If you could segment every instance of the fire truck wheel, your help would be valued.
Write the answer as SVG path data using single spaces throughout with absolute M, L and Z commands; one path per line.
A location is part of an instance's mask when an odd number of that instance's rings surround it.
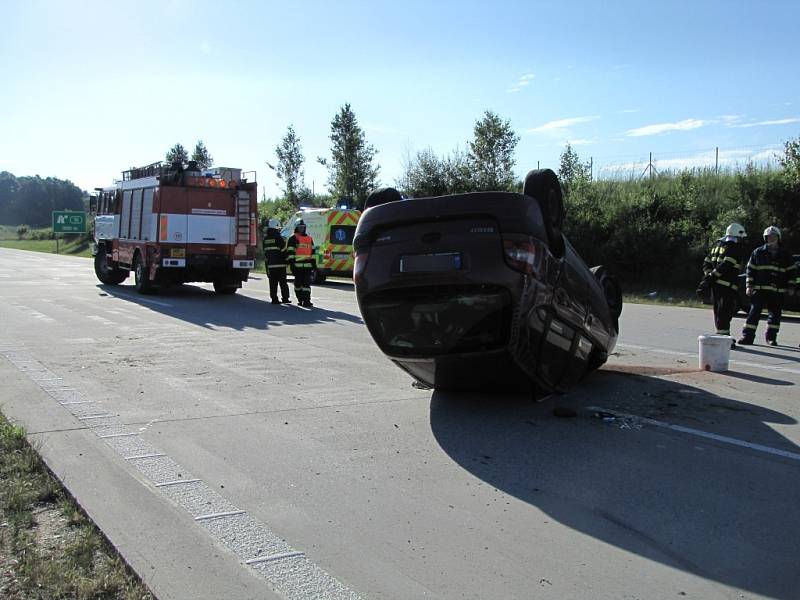
M 220 281 L 214 281 L 213 285 L 216 293 L 228 295 L 236 293 L 238 287 L 237 285 L 233 285 L 228 282 Z
M 135 288 L 138 293 L 143 294 L 148 294 L 153 292 L 153 285 L 148 278 L 146 265 L 140 253 L 137 252 L 134 261 L 134 272 Z
M 117 285 L 123 282 L 128 277 L 128 271 L 114 267 L 109 264 L 108 257 L 104 246 L 100 246 L 97 251 L 94 261 L 94 267 L 96 275 L 102 283 L 110 285 Z

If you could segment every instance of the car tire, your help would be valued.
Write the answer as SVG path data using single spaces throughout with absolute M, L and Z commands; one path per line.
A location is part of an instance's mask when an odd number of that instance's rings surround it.
M 540 208 L 551 252 L 554 256 L 559 257 L 563 256 L 565 248 L 564 238 L 561 229 L 563 224 L 565 213 L 562 190 L 557 175 L 550 169 L 531 170 L 525 177 L 523 188 L 523 194 L 536 200 Z
M 97 250 L 94 259 L 94 269 L 98 280 L 105 284 L 112 285 L 117 285 L 121 283 L 129 276 L 126 270 L 111 266 L 108 259 L 108 255 L 104 246 L 100 246 Z
M 611 275 L 603 265 L 592 267 L 590 270 L 599 283 L 603 291 L 611 316 L 614 320 L 615 327 L 618 332 L 618 320 L 622 311 L 623 302 L 621 286 L 617 278 Z
M 139 294 L 151 294 L 154 290 L 154 286 L 148 277 L 147 266 L 140 252 L 137 252 L 135 256 L 133 265 L 135 289 Z

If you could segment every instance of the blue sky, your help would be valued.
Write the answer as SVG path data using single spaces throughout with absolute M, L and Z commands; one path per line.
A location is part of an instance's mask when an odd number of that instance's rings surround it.
M 584 159 L 593 158 L 596 174 L 604 169 L 638 169 L 652 151 L 662 167 L 701 164 L 719 148 L 722 161 L 745 161 L 800 135 L 800 60 L 796 49 L 800 31 L 800 1 L 547 2 L 411 1 L 261 2 L 155 2 L 6 0 L 3 4 L 4 29 L 0 42 L 0 169 L 16 174 L 66 177 L 85 189 L 108 184 L 127 167 L 157 161 L 177 141 L 190 148 L 201 138 L 219 165 L 255 170 L 268 196 L 277 193 L 276 177 L 265 167 L 289 124 L 293 124 L 305 151 L 305 182 L 323 192 L 328 174 L 315 158 L 329 155 L 330 120 L 349 101 L 369 141 L 378 151 L 382 184 L 394 184 L 408 155 L 429 147 L 441 155 L 466 146 L 475 121 L 488 109 L 509 120 L 520 137 L 516 155 L 518 176 L 539 165 L 556 168 L 565 143 L 569 140 Z

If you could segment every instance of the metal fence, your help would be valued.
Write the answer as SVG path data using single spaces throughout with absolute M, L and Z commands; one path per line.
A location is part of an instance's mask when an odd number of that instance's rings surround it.
M 701 151 L 665 152 L 650 152 L 645 155 L 610 156 L 591 157 L 589 163 L 593 179 L 639 179 L 665 173 L 673 173 L 689 170 L 706 170 L 718 172 L 734 172 L 748 168 L 753 168 L 769 170 L 780 168 L 779 157 L 783 156 L 784 145 L 780 143 L 766 145 L 729 148 L 717 147 Z

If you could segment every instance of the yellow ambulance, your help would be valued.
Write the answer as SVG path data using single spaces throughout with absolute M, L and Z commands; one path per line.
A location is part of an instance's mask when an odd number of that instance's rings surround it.
M 293 234 L 295 225 L 301 219 L 306 225 L 307 233 L 314 241 L 314 255 L 316 268 L 312 275 L 312 283 L 323 283 L 328 276 L 333 274 L 351 276 L 353 268 L 353 240 L 361 211 L 354 209 L 332 208 L 306 208 L 296 212 L 280 232 L 286 240 Z

